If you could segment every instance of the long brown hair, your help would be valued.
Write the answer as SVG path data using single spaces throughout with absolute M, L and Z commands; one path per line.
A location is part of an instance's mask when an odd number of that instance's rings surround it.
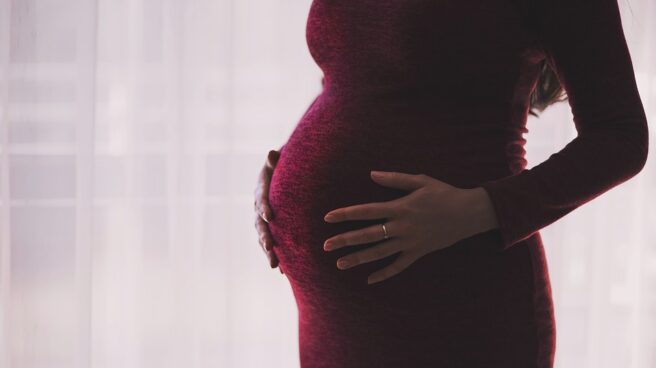
M 542 60 L 541 70 L 537 84 L 530 96 L 530 103 L 529 114 L 537 117 L 538 115 L 535 110 L 542 112 L 550 105 L 554 103 L 567 100 L 567 95 L 560 82 L 557 75 L 547 61 L 547 59 Z

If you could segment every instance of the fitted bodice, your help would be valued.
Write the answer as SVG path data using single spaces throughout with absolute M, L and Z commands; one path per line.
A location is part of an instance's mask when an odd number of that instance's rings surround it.
M 455 144 L 469 143 L 485 149 L 514 174 L 526 167 L 524 146 L 530 94 L 536 83 L 544 55 L 526 20 L 528 11 L 524 2 L 508 0 L 494 1 L 478 0 L 466 2 L 456 1 L 403 0 L 389 1 L 314 0 L 309 11 L 306 30 L 308 47 L 313 58 L 324 74 L 322 95 L 318 102 L 324 104 L 333 103 L 346 114 L 350 108 L 364 110 L 377 109 L 380 124 L 401 124 L 408 129 L 403 117 L 414 114 L 420 116 L 407 119 L 412 124 L 442 125 L 442 134 L 432 136 L 436 143 L 446 147 Z M 458 139 L 458 135 L 469 137 L 469 142 Z M 478 132 L 479 140 L 469 132 Z

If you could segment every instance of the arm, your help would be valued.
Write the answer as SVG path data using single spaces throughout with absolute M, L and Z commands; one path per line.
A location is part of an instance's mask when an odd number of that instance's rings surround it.
M 567 94 L 578 136 L 542 163 L 513 175 L 480 184 L 489 196 L 502 239 L 501 250 L 507 249 L 587 202 L 636 175 L 645 165 L 648 149 L 648 132 L 646 115 L 637 89 L 632 62 L 624 36 L 617 0 L 527 0 L 536 2 L 535 17 L 535 28 L 549 62 L 556 72 Z

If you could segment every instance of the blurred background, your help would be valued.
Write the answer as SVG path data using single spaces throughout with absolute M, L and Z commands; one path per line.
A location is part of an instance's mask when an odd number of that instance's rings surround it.
M 310 57 L 305 41 L 305 22 L 311 0 L 0 0 L 0 368 L 115 367 L 299 367 L 296 305 L 286 277 L 269 266 L 254 229 L 253 191 L 268 150 L 281 147 L 321 87 L 321 71 Z M 556 367 L 656 367 L 656 144 L 642 173 L 541 231 L 548 257 L 557 319 Z M 651 123 L 650 140 L 656 141 L 656 7 L 653 0 L 618 0 L 643 102 Z M 540 118 L 529 117 L 526 149 L 529 167 L 536 165 L 576 136 L 568 103 L 551 106 Z

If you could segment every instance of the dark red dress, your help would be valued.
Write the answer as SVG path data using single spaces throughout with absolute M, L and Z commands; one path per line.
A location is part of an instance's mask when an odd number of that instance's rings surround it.
M 308 109 L 283 147 L 270 187 L 270 203 L 275 217 L 268 225 L 277 244 L 274 249 L 295 296 L 299 312 L 300 362 L 304 368 L 411 367 L 509 368 L 552 367 L 555 353 L 555 324 L 549 277 L 539 230 L 639 172 L 645 164 L 648 146 L 647 121 L 637 87 L 616 0 L 313 0 L 307 23 L 307 40 L 311 54 L 324 73 L 323 89 Z M 398 275 L 368 286 L 366 276 L 393 262 L 397 255 L 342 271 L 335 266 L 337 258 L 379 243 L 371 243 L 325 252 L 322 247 L 325 238 L 386 220 L 325 223 L 322 216 L 330 210 L 356 204 L 392 200 L 408 193 L 375 184 L 369 177 L 370 170 L 422 173 L 462 188 L 484 187 L 491 197 L 501 227 L 463 239 L 443 250 L 427 254 Z M 533 168 L 527 170 L 524 147 L 529 96 L 536 84 L 542 59 L 553 65 L 567 92 L 578 136 L 560 151 Z

